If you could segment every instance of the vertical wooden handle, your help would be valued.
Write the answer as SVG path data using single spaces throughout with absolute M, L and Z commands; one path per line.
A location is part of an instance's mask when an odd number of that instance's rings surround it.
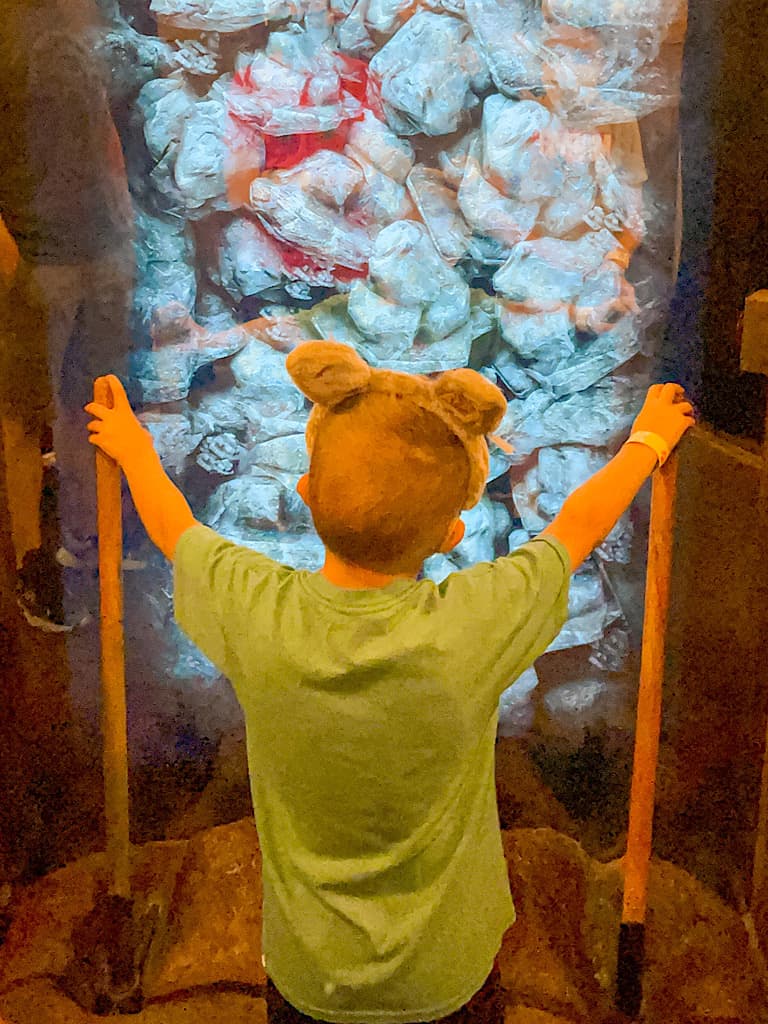
M 619 935 L 617 975 L 617 1005 L 629 1018 L 636 1019 L 641 1010 L 645 946 L 644 927 L 647 903 L 647 884 L 651 850 L 656 778 L 660 734 L 665 652 L 665 637 L 668 613 L 672 556 L 673 522 L 677 473 L 677 454 L 673 453 L 667 463 L 653 476 L 642 650 L 627 845 L 624 867 L 624 886 L 622 918 Z
M 752 888 L 750 909 L 757 920 L 763 920 L 768 902 L 768 721 L 766 721 L 757 821 L 752 876 Z M 767 406 L 764 431 L 763 450 L 763 462 L 758 495 L 757 522 L 762 537 L 768 536 L 768 408 Z M 763 607 L 768 607 L 768 601 L 762 600 Z M 765 597 L 767 588 L 764 587 L 761 592 Z M 765 628 L 765 618 L 762 626 Z
M 651 848 L 656 776 L 659 746 L 665 653 L 665 637 L 668 613 L 672 556 L 673 522 L 677 472 L 677 454 L 673 452 L 667 463 L 653 476 L 642 648 L 628 834 L 624 876 L 623 922 L 644 923 L 646 910 L 648 870 Z
M 129 807 L 123 617 L 121 472 L 116 462 L 97 448 L 96 467 L 100 602 L 103 761 L 107 839 L 107 854 L 112 870 L 112 892 L 116 895 L 128 897 L 130 887 Z M 94 401 L 111 409 L 113 397 L 107 380 L 99 377 L 94 384 Z

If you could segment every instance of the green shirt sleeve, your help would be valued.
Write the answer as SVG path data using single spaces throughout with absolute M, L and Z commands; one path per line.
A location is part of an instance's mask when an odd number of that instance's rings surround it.
M 481 691 L 495 706 L 501 693 L 546 650 L 567 620 L 571 567 L 567 549 L 556 538 L 540 536 L 523 545 L 510 554 L 450 575 L 439 587 L 451 611 L 449 621 L 466 659 L 472 660 L 474 667 L 473 675 Z
M 268 610 L 271 602 L 264 597 L 290 569 L 257 552 L 227 540 L 206 526 L 198 524 L 184 531 L 177 544 L 174 559 L 174 613 L 178 625 L 199 648 L 235 686 L 243 679 L 242 653 L 267 640 L 272 632 Z

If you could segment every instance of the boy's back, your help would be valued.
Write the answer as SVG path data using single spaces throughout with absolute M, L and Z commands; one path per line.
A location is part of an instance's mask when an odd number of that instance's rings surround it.
M 328 1020 L 402 1021 L 443 1017 L 465 1004 L 488 976 L 503 933 L 514 919 L 500 837 L 494 782 L 494 753 L 498 700 L 503 689 L 546 648 L 566 619 L 570 567 L 566 550 L 554 539 L 533 541 L 510 556 L 454 574 L 438 586 L 428 581 L 398 580 L 381 589 L 346 591 L 317 574 L 289 569 L 198 526 L 184 532 L 175 555 L 176 615 L 181 626 L 230 678 L 245 712 L 253 798 L 264 861 L 264 947 L 268 974 L 291 1003 L 306 1014 Z
M 417 578 L 425 557 L 455 547 L 465 531 L 459 513 L 480 501 L 489 471 L 486 436 L 498 427 L 506 404 L 497 389 L 480 375 L 464 368 L 430 378 L 372 369 L 348 346 L 315 341 L 290 353 L 285 367 L 313 406 L 305 429 L 311 469 L 297 483 L 327 552 L 320 574 L 293 570 L 231 543 L 196 522 L 186 500 L 167 477 L 118 380 L 113 377 L 114 409 L 90 403 L 92 442 L 121 463 L 149 537 L 175 563 L 176 618 L 194 641 L 230 678 L 246 713 L 249 767 L 264 864 L 264 948 L 268 974 L 281 994 L 301 1012 L 333 1022 L 413 1022 L 471 1010 L 470 997 L 490 995 L 495 985 L 492 967 L 503 933 L 514 917 L 500 838 L 494 783 L 494 745 L 499 695 L 548 645 L 566 619 L 570 574 L 608 534 L 650 474 L 693 422 L 693 410 L 677 384 L 652 386 L 629 439 L 605 467 L 573 493 L 544 533 L 505 558 L 453 574 L 439 586 Z M 491 999 L 493 1020 L 501 1020 L 502 1006 Z

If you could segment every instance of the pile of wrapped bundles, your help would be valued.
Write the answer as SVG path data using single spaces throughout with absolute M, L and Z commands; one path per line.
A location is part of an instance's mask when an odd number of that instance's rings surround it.
M 206 501 L 195 512 L 224 534 L 297 566 L 317 569 L 323 552 L 293 488 L 307 464 L 302 437 L 307 410 L 284 370 L 285 355 L 304 338 L 332 337 L 353 345 L 371 364 L 426 374 L 470 364 L 501 386 L 510 402 L 492 452 L 489 496 L 466 516 L 467 537 L 454 552 L 429 559 L 424 572 L 438 581 L 454 569 L 507 552 L 539 531 L 556 515 L 566 495 L 612 455 L 639 409 L 666 309 L 676 180 L 652 180 L 661 149 L 673 149 L 686 0 L 205 0 L 150 0 L 159 38 L 144 36 L 114 8 L 104 45 L 116 71 L 116 89 L 134 112 L 125 133 L 136 202 L 138 269 L 134 321 L 144 346 L 135 371 L 144 390 L 145 418 L 173 474 L 207 473 Z M 609 580 L 632 556 L 632 524 L 626 517 L 573 579 L 570 620 L 553 648 L 592 645 L 595 666 L 619 669 L 628 645 L 615 641 L 625 619 Z

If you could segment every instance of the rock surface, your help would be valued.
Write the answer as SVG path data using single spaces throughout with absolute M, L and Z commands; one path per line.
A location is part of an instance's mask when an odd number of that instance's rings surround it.
M 154 843 L 134 850 L 134 890 L 137 906 L 160 905 L 164 925 L 158 931 L 144 969 L 144 1009 L 132 1017 L 142 1024 L 216 1024 L 264 1021 L 264 976 L 260 955 L 260 858 L 256 830 L 249 819 L 198 834 L 186 842 Z M 519 920 L 506 934 L 499 957 L 508 1003 L 506 1024 L 619 1024 L 612 1003 L 621 895 L 621 862 L 602 864 L 588 857 L 578 843 L 549 828 L 504 830 L 503 841 Z M 643 1024 L 755 1024 L 768 1018 L 768 990 L 741 917 L 693 878 L 669 863 L 651 863 Z M 104 858 L 97 855 L 72 864 L 34 884 L 18 903 L 5 946 L 0 951 L 0 1014 L 14 1024 L 92 1024 L 104 1018 L 84 1011 L 63 994 L 57 982 L 71 954 L 70 940 L 75 922 L 89 909 L 104 871 Z

